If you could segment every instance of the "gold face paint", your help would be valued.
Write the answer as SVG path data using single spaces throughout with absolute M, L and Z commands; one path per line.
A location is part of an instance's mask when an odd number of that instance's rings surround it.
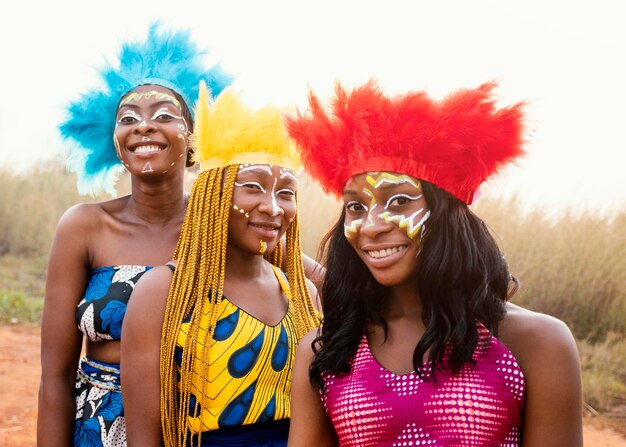
M 366 177 L 366 181 L 374 188 L 379 188 L 382 184 L 387 183 L 395 184 L 408 183 L 412 185 L 417 189 L 421 191 L 421 186 L 419 182 L 415 179 L 407 175 L 402 174 L 398 174 L 387 172 L 369 172 Z
M 388 223 L 392 222 L 397 223 L 400 229 L 405 229 L 408 236 L 412 239 L 414 239 L 422 228 L 424 223 L 430 217 L 430 211 L 427 211 L 417 223 L 415 223 L 415 219 L 425 210 L 422 208 L 409 216 L 399 215 L 394 215 L 388 212 L 385 212 L 379 215 L 381 219 Z
M 267 243 L 265 241 L 261 240 L 260 243 L 260 254 L 265 254 L 267 247 Z
M 178 108 L 182 110 L 180 103 L 175 97 L 164 92 L 156 91 L 148 91 L 144 92 L 133 92 L 127 95 L 120 103 L 120 107 L 129 103 L 132 101 L 138 101 L 142 99 L 147 98 L 146 99 L 154 97 L 158 100 L 162 100 L 169 101 L 176 105 Z
M 350 239 L 355 236 L 357 231 L 363 223 L 363 219 L 357 219 L 352 221 L 350 225 L 345 225 L 344 223 L 344 234 L 347 239 Z

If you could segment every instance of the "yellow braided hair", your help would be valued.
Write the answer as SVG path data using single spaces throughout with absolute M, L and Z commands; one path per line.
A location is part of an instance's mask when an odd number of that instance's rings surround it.
M 193 139 L 197 157 L 203 168 L 193 185 L 185 218 L 174 256 L 177 263 L 168 296 L 162 333 L 160 369 L 161 377 L 161 419 L 165 446 L 185 446 L 188 439 L 187 418 L 190 404 L 193 366 L 204 377 L 208 376 L 209 350 L 214 343 L 213 337 L 224 287 L 229 212 L 231 207 L 234 184 L 241 163 L 274 164 L 296 170 L 300 165 L 297 153 L 287 138 L 278 109 L 265 108 L 255 113 L 241 105 L 237 96 L 224 91 L 211 108 L 208 104 L 206 88 L 202 86 L 196 114 L 196 133 Z M 308 332 L 320 324 L 308 291 L 302 260 L 298 213 L 286 231 L 286 253 L 282 252 L 281 244 L 271 253 L 264 255 L 268 261 L 279 267 L 286 255 L 287 272 L 293 303 L 298 341 Z M 180 388 L 175 359 L 179 332 L 183 321 L 190 321 L 190 327 L 180 359 Z M 203 314 L 209 314 L 209 333 L 198 331 L 200 319 Z M 204 347 L 200 358 L 195 358 L 195 349 L 199 342 Z M 242 134 L 240 142 L 236 137 L 236 131 Z

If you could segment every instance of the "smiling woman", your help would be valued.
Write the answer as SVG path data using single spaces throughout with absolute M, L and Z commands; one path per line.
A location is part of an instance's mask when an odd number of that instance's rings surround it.
M 292 418 L 289 447 L 307 446 L 452 445 L 481 446 L 582 446 L 582 412 L 580 367 L 574 340 L 567 326 L 554 318 L 526 310 L 507 302 L 519 287 L 487 226 L 468 207 L 478 196 L 480 185 L 523 154 L 523 103 L 498 109 L 493 96 L 494 83 L 458 91 L 437 102 L 421 91 L 387 98 L 373 82 L 347 93 L 339 85 L 331 113 L 326 113 L 316 95 L 310 94 L 310 113 L 288 118 L 288 130 L 299 145 L 306 170 L 329 192 L 344 199 L 341 217 L 326 238 L 327 273 L 322 291 L 324 320 L 321 328 L 308 334 L 300 344 L 294 369 Z
M 151 269 L 134 289 L 123 328 L 122 353 L 122 376 L 129 441 L 140 446 L 178 445 L 205 446 L 234 445 L 277 447 L 286 446 L 291 408 L 291 377 L 296 346 L 301 337 L 319 324 L 315 287 L 305 278 L 300 246 L 300 234 L 296 200 L 297 190 L 295 173 L 300 165 L 298 154 L 287 136 L 279 109 L 272 107 L 252 110 L 244 106 L 237 94 L 227 90 L 209 104 L 206 88 L 201 88 L 196 113 L 196 130 L 192 139 L 202 170 L 194 183 L 188 209 L 172 264 Z M 284 254 L 280 240 L 284 235 L 286 239 Z
M 116 125 L 113 137 L 116 150 L 119 159 L 131 174 L 152 174 L 157 177 L 176 168 L 177 164 L 191 165 L 191 151 L 187 145 L 187 139 L 193 123 L 190 112 L 184 101 L 176 98 L 175 92 L 159 85 L 144 85 L 136 88 L 121 100 L 118 108 Z
M 101 73 L 106 86 L 105 90 L 92 90 L 70 105 L 68 119 L 59 127 L 71 146 L 67 167 L 77 173 L 79 190 L 84 193 L 106 191 L 113 194 L 117 172 L 125 168 L 130 174 L 132 191 L 130 195 L 103 202 L 77 205 L 69 209 L 60 220 L 49 260 L 42 325 L 42 376 L 39 396 L 38 445 L 126 445 L 126 431 L 120 381 L 120 346 L 122 324 L 131 293 L 138 280 L 153 266 L 162 264 L 171 258 L 182 226 L 188 198 L 184 191 L 185 167 L 191 163 L 188 135 L 193 129 L 193 121 L 186 102 L 195 97 L 201 78 L 211 82 L 212 92 L 217 95 L 231 80 L 216 67 L 207 69 L 201 61 L 202 52 L 189 40 L 189 33 L 161 31 L 153 24 L 145 42 L 130 42 L 121 49 L 119 67 L 104 69 Z M 86 348 L 85 357 L 79 359 L 84 339 Z

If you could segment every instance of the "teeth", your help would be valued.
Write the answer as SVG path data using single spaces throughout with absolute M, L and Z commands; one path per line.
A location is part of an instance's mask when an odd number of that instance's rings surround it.
M 134 149 L 134 152 L 139 153 L 146 153 L 157 152 L 161 150 L 159 146 L 153 145 L 147 145 L 143 146 L 139 146 Z
M 375 258 L 381 258 L 389 256 L 402 250 L 407 246 L 397 246 L 399 247 L 385 248 L 387 249 L 366 251 L 366 252 L 370 257 Z
M 256 224 L 252 224 L 252 225 L 257 227 L 260 228 L 267 230 L 275 230 L 279 229 L 277 227 L 273 227 L 267 226 Z

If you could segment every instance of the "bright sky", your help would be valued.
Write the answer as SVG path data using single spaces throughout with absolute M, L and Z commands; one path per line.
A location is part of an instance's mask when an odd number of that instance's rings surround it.
M 545 207 L 547 211 L 582 207 L 603 212 L 626 208 L 626 145 L 624 135 L 626 119 L 626 7 L 621 0 L 524 0 L 423 1 L 419 0 L 311 0 L 133 1 L 14 1 L 0 16 L 0 30 L 2 105 L 0 109 L 0 166 L 22 168 L 60 157 L 64 146 L 56 130 L 67 102 L 99 82 L 94 69 L 106 59 L 114 61 L 121 41 L 144 37 L 148 24 L 157 18 L 173 28 L 190 28 L 197 43 L 212 50 L 211 60 L 221 60 L 224 68 L 239 75 L 234 85 L 254 107 L 268 103 L 305 107 L 307 87 L 328 98 L 336 80 L 351 88 L 375 76 L 388 94 L 423 89 L 438 98 L 459 87 L 475 87 L 491 78 L 501 81 L 502 105 L 529 99 L 528 116 L 532 131 L 527 148 L 529 157 L 490 185 L 483 195 L 509 195 L 518 192 L 524 204 Z

